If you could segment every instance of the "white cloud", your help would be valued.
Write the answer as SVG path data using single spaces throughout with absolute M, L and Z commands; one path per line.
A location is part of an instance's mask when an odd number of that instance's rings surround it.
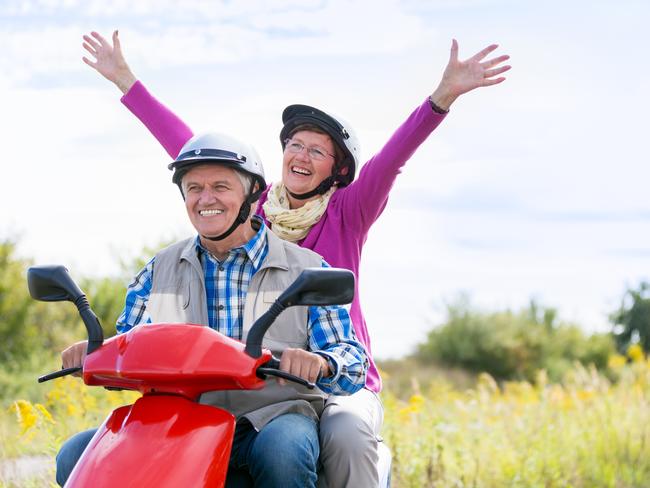
M 114 28 L 120 28 L 130 62 L 142 68 L 160 68 L 235 62 L 247 59 L 289 56 L 350 56 L 375 53 L 398 52 L 414 44 L 424 33 L 422 20 L 404 13 L 396 1 L 377 2 L 332 0 L 327 2 L 299 2 L 267 3 L 196 1 L 192 2 L 158 1 L 89 1 L 85 2 L 42 0 L 34 2 L 11 2 L 4 10 L 7 19 L 25 19 L 12 25 L 8 23 L 0 33 L 0 43 L 5 47 L 0 67 L 14 84 L 28 82 L 37 76 L 56 76 L 80 70 L 79 58 L 87 53 L 80 48 L 82 34 L 94 28 L 109 38 Z M 385 36 L 385 21 L 391 18 L 391 36 Z M 25 22 L 31 16 L 36 16 L 34 23 Z M 56 23 L 47 19 L 54 15 Z

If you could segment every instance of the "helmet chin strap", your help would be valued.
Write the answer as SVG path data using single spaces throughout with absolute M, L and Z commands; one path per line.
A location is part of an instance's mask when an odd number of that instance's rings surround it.
M 335 182 L 336 176 L 332 175 L 323 180 L 317 187 L 310 191 L 305 193 L 299 194 L 294 193 L 287 189 L 287 192 L 294 198 L 300 200 L 308 199 L 314 196 L 319 195 L 325 194 L 332 186 Z
M 250 214 L 251 206 L 250 197 L 248 197 L 241 206 L 238 214 L 230 228 L 220 235 L 215 237 L 211 237 L 203 235 L 201 237 L 211 241 L 220 241 L 224 239 L 230 235 L 235 231 L 238 226 L 246 222 Z

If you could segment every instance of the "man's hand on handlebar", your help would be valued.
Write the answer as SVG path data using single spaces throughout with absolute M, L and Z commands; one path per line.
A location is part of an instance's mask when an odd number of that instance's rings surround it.
M 87 341 L 80 341 L 68 347 L 61 353 L 62 365 L 62 369 L 77 367 L 81 367 L 86 356 L 87 346 Z M 82 377 L 82 372 L 80 371 L 72 374 L 74 376 Z
M 280 359 L 280 368 L 278 369 L 302 378 L 313 383 L 322 377 L 329 377 L 331 373 L 328 362 L 323 356 L 301 349 L 287 348 L 283 353 Z M 278 377 L 278 383 L 282 385 L 286 385 L 286 380 Z

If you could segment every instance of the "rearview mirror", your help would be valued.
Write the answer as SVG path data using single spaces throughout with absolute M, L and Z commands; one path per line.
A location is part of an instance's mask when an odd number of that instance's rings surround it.
M 29 268 L 27 274 L 27 279 L 29 291 L 32 298 L 42 301 L 59 301 L 68 300 L 74 302 L 84 295 L 83 293 L 69 275 L 68 271 L 64 266 L 58 265 L 47 265 L 45 266 L 34 266 Z
M 309 306 L 315 306 L 338 305 L 350 303 L 354 296 L 354 274 L 348 270 L 332 268 L 306 268 L 299 276 L 280 296 L 277 301 L 285 307 L 298 305 Z
M 245 350 L 251 357 L 258 358 L 262 353 L 261 346 L 264 335 L 276 318 L 285 308 L 298 305 L 305 306 L 316 306 L 339 305 L 350 303 L 354 297 L 355 278 L 353 273 L 349 270 L 333 268 L 305 268 L 298 277 L 280 296 L 272 305 L 270 309 L 257 319 L 248 333 Z
M 31 266 L 27 272 L 27 279 L 29 291 L 32 298 L 42 301 L 61 301 L 68 300 L 74 303 L 77 308 L 88 333 L 88 340 L 87 355 L 101 346 L 103 342 L 103 332 L 98 319 L 90 307 L 85 295 L 73 280 L 64 266 L 59 265 Z

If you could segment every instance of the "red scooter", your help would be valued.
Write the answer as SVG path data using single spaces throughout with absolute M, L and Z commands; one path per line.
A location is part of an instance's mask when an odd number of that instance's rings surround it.
M 104 340 L 101 327 L 85 296 L 63 266 L 37 266 L 29 269 L 27 278 L 31 297 L 44 301 L 72 301 L 77 307 L 88 332 L 87 355 L 82 368 L 68 368 L 40 377 L 39 383 L 82 370 L 84 382 L 89 385 L 141 391 L 142 395 L 134 404 L 118 408 L 111 413 L 94 436 L 67 481 L 66 487 L 110 488 L 127 486 L 142 487 L 223 487 L 226 479 L 236 418 L 225 410 L 198 403 L 199 396 L 206 391 L 241 389 L 253 390 L 264 388 L 266 376 L 280 377 L 314 388 L 314 384 L 279 370 L 279 361 L 267 350 L 262 348 L 262 340 L 267 329 L 286 307 L 296 306 L 345 304 L 351 302 L 354 292 L 354 276 L 350 271 L 339 269 L 306 269 L 281 295 L 266 313 L 257 320 L 248 333 L 246 344 L 227 337 L 207 327 L 190 324 L 159 324 L 135 327 L 126 333 Z

